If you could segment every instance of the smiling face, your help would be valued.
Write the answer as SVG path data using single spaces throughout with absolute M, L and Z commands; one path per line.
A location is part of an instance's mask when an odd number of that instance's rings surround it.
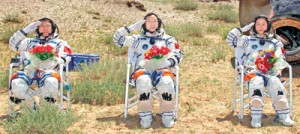
M 264 35 L 264 32 L 267 30 L 268 26 L 267 22 L 264 18 L 260 18 L 256 20 L 255 27 L 256 30 L 259 35 Z
M 39 33 L 43 34 L 40 36 L 46 37 L 50 35 L 52 31 L 52 27 L 51 23 L 47 20 L 44 21 L 43 20 L 41 24 L 38 28 Z
M 151 33 L 152 33 L 156 32 L 156 28 L 157 29 L 159 24 L 158 19 L 155 15 L 151 15 L 147 17 L 145 23 L 147 30 Z

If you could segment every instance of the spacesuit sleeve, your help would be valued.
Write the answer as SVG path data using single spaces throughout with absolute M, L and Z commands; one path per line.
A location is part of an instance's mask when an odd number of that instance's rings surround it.
M 14 51 L 23 51 L 27 48 L 27 44 L 28 44 L 26 39 L 29 39 L 27 38 L 26 38 L 26 34 L 20 30 L 21 31 L 18 31 L 15 33 L 13 35 L 10 39 L 9 42 L 9 48 Z M 22 49 L 24 50 L 21 50 Z
M 248 36 L 242 36 L 242 31 L 237 28 L 232 29 L 230 32 L 229 32 L 227 36 L 226 41 L 228 45 L 234 48 L 239 47 L 245 47 L 247 46 L 249 42 L 248 40 Z
M 65 63 L 70 61 L 71 60 L 71 56 L 72 52 L 71 48 L 66 41 L 61 41 L 58 46 L 58 56 L 63 59 Z
M 56 51 L 58 54 L 57 60 L 61 59 L 64 61 L 61 63 L 69 63 L 71 60 L 71 56 L 72 52 L 71 48 L 66 41 L 61 41 L 60 43 L 59 41 L 58 47 L 57 45 Z
M 278 58 L 274 65 L 273 69 L 276 70 L 281 70 L 285 68 L 288 64 L 286 61 L 285 56 L 283 52 L 283 43 L 277 40 L 276 40 L 277 42 L 275 44 L 275 56 Z
M 281 41 L 277 41 L 275 45 L 275 56 L 281 58 L 285 58 L 284 54 L 283 53 L 283 46 L 284 46 L 282 42 Z
M 175 64 L 171 66 L 179 65 L 181 62 L 183 58 L 183 54 L 181 50 L 180 49 L 179 43 L 176 41 L 174 37 L 172 37 L 167 40 L 168 49 L 169 47 L 171 54 L 172 52 L 172 55 L 169 60 L 172 60 L 174 63 Z
M 131 32 L 127 29 L 129 28 L 123 27 L 119 29 L 118 29 L 114 35 L 113 38 L 114 45 L 115 43 L 118 47 L 122 47 L 126 46 L 129 47 L 133 47 L 138 43 L 137 40 L 138 42 L 138 37 L 136 36 L 126 36 Z

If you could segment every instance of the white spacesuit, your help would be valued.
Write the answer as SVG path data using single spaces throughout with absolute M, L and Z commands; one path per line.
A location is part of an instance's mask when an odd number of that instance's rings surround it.
M 149 13 L 144 19 L 128 27 L 123 27 L 117 30 L 115 34 L 113 39 L 114 43 L 120 47 L 124 47 L 125 46 L 130 47 L 134 50 L 134 54 L 132 60 L 136 61 L 134 66 L 135 70 L 132 77 L 135 81 L 136 86 L 136 90 L 139 101 L 138 105 L 139 113 L 141 119 L 140 123 L 142 128 L 148 128 L 151 126 L 152 118 L 152 99 L 151 90 L 154 85 L 159 90 L 160 104 L 160 108 L 162 112 L 162 121 L 165 127 L 173 127 L 174 123 L 174 109 L 175 103 L 174 74 L 169 71 L 167 67 L 172 67 L 180 63 L 184 55 L 180 52 L 179 46 L 174 37 L 167 35 L 161 27 L 162 23 L 155 13 Z M 149 60 L 145 59 L 145 53 L 154 46 L 158 46 L 159 47 L 164 46 L 170 49 L 170 53 L 169 58 L 164 60 L 157 66 L 153 64 L 149 65 Z M 147 20 L 149 16 L 154 16 L 154 20 L 158 20 L 158 26 L 155 32 L 150 32 L 146 27 Z M 131 31 L 140 29 L 142 27 L 144 32 L 140 35 L 127 36 Z
M 59 67 L 58 64 L 62 64 L 69 61 L 70 59 L 71 50 L 67 42 L 60 39 L 58 39 L 58 29 L 55 23 L 51 19 L 47 18 L 43 18 L 38 21 L 32 23 L 23 29 L 14 33 L 9 42 L 9 46 L 11 50 L 20 52 L 20 59 L 21 65 L 23 69 L 15 73 L 11 79 L 10 89 L 15 97 L 19 99 L 23 99 L 33 105 L 34 101 L 32 97 L 28 94 L 27 90 L 35 80 L 38 85 L 40 91 L 43 98 L 47 101 L 54 102 L 58 95 L 58 90 L 60 78 L 56 72 Z M 30 51 L 32 48 L 43 45 L 49 45 L 59 54 L 55 58 L 55 60 L 50 60 L 45 62 L 38 66 L 33 65 L 31 60 L 30 62 L 27 57 L 25 53 Z M 36 31 L 37 35 L 35 38 L 26 38 L 27 34 L 32 31 Z M 44 30 L 48 30 L 50 31 L 49 35 L 45 37 L 39 30 L 39 27 Z
M 237 57 L 242 59 L 245 70 L 245 75 L 248 79 L 249 88 L 250 104 L 250 110 L 252 120 L 251 123 L 252 127 L 261 127 L 261 121 L 263 106 L 264 104 L 263 99 L 264 87 L 266 87 L 271 98 L 273 106 L 275 109 L 280 121 L 285 125 L 289 126 L 293 125 L 293 121 L 289 118 L 289 107 L 288 102 L 286 98 L 286 91 L 278 76 L 283 68 L 287 65 L 284 59 L 284 55 L 282 52 L 283 44 L 279 41 L 271 37 L 267 37 L 270 35 L 268 33 L 271 27 L 271 24 L 265 16 L 258 16 L 254 22 L 242 28 L 235 28 L 229 32 L 226 41 L 232 48 L 241 47 L 244 49 L 244 53 L 241 57 Z M 272 52 L 278 58 L 274 65 L 271 69 L 265 71 L 258 67 L 256 61 L 257 56 L 268 52 Z M 267 21 L 268 26 L 263 36 L 257 33 L 255 26 L 254 26 L 258 19 L 263 19 Z M 254 34 L 251 34 L 249 37 L 241 34 L 251 29 L 253 27 Z

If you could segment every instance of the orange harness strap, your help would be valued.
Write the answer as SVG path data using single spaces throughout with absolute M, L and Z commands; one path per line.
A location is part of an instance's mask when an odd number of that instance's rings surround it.
M 52 77 L 56 77 L 54 78 L 58 79 L 59 84 L 61 82 L 61 78 L 59 74 L 55 72 L 53 72 L 52 75 Z

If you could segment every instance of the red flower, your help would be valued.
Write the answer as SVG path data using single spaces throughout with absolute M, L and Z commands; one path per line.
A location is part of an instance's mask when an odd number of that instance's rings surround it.
M 151 57 L 153 56 L 153 52 L 151 51 L 149 51 L 148 56 Z
M 263 58 L 261 57 L 257 57 L 256 62 L 255 60 L 255 64 L 261 63 L 263 60 Z
M 265 57 L 264 56 L 262 64 L 264 64 L 264 66 L 268 69 L 267 67 L 268 63 L 268 59 L 269 58 Z
M 45 52 L 45 47 L 41 46 L 37 46 L 38 52 L 42 54 L 43 53 Z
M 269 70 L 271 68 L 270 64 L 265 62 L 264 65 L 267 70 Z
M 267 72 L 268 68 L 267 70 L 268 66 L 268 64 L 267 66 L 265 60 L 267 59 L 262 57 L 257 57 L 255 63 L 256 64 L 258 69 L 262 71 L 263 73 Z
M 31 48 L 30 53 L 37 53 L 38 49 L 37 51 L 37 47 L 36 47 L 32 49 Z
M 46 52 L 50 53 L 54 48 L 52 46 L 48 45 L 46 45 L 45 47 L 44 45 L 45 51 Z
M 156 49 L 156 50 L 160 49 L 156 46 L 151 47 L 152 50 Z
M 153 49 L 148 50 L 145 54 L 144 52 L 144 57 L 149 60 L 150 60 L 153 55 L 152 51 L 151 50 Z
M 171 51 L 169 49 L 163 46 L 159 49 L 159 53 L 161 54 L 166 55 Z
M 152 56 L 157 56 L 159 53 L 159 48 L 157 46 L 153 46 L 150 50 L 152 54 Z
M 267 71 L 266 66 L 265 68 L 264 64 L 258 63 L 260 64 L 257 64 L 258 69 L 262 71 L 264 73 L 268 72 Z
M 152 58 L 149 56 L 145 56 L 145 59 L 150 60 Z
M 168 54 L 170 52 L 169 48 L 168 48 L 164 46 L 163 46 L 160 48 L 156 47 L 158 46 L 154 46 L 149 50 L 144 53 L 145 60 L 146 59 L 148 59 L 149 60 L 153 58 L 159 59 L 163 57 L 163 56 Z

